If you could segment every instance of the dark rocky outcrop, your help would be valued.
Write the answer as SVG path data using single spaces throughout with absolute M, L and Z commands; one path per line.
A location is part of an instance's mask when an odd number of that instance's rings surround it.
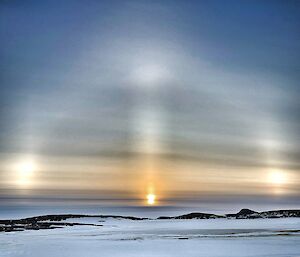
M 90 223 L 68 222 L 61 222 L 68 219 L 77 218 L 97 218 L 104 219 L 108 218 L 117 219 L 124 219 L 136 221 L 145 220 L 149 218 L 143 218 L 130 216 L 110 215 L 87 215 L 65 214 L 60 215 L 47 215 L 31 217 L 22 219 L 0 220 L 0 232 L 7 232 L 29 230 L 51 229 L 62 228 L 68 226 L 103 226 L 101 225 Z M 278 210 L 270 211 L 258 212 L 248 209 L 242 209 L 237 213 L 233 214 L 219 215 L 207 213 L 203 213 L 195 212 L 187 214 L 176 216 L 162 216 L 158 218 L 158 220 L 181 219 L 217 219 L 221 218 L 234 219 L 253 219 L 262 218 L 266 219 L 273 218 L 300 217 L 300 210 Z
M 241 209 L 238 213 L 234 214 L 228 214 L 224 215 L 228 218 L 244 219 L 247 218 L 251 219 L 252 218 L 259 218 L 259 213 L 255 211 L 248 209 Z
M 241 211 L 235 214 L 228 214 L 224 215 L 228 218 L 243 219 L 248 219 L 267 218 L 276 218 L 295 217 L 300 217 L 300 210 L 278 210 L 270 211 L 258 212 L 248 209 L 242 209 Z
M 274 218 L 295 217 L 300 217 L 300 210 L 278 210 L 272 211 L 258 212 L 248 209 L 243 209 L 238 212 L 239 213 L 232 214 L 218 215 L 206 213 L 191 213 L 183 215 L 170 217 L 166 216 L 162 216 L 158 218 L 159 220 L 166 219 L 215 219 L 219 218 L 238 219 L 247 219 L 268 218 Z
M 211 219 L 220 218 L 224 218 L 224 216 L 212 214 L 204 213 L 190 213 L 188 214 L 177 216 L 172 217 L 164 216 L 159 217 L 158 219 L 162 220 L 163 219 Z
M 92 217 L 97 218 L 111 218 L 120 219 L 139 220 L 143 220 L 147 218 L 142 218 L 130 216 L 108 215 L 88 215 L 66 214 L 62 214 L 60 215 L 45 215 L 26 218 L 22 219 L 0 220 L 0 232 L 10 232 L 15 231 L 32 230 L 49 229 L 62 228 L 66 226 L 103 226 L 101 225 L 88 223 L 60 222 L 68 219 Z
M 263 218 L 276 218 L 293 217 L 300 217 L 300 210 L 276 210 L 274 211 L 267 211 L 259 213 L 259 215 Z
M 127 216 L 111 215 L 98 215 L 100 216 L 96 216 L 94 217 L 105 218 L 110 218 L 121 219 L 136 220 L 146 220 L 149 218 L 144 218 L 131 216 Z

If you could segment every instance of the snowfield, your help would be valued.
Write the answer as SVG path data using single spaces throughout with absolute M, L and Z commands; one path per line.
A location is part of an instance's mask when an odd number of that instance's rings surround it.
M 94 218 L 79 218 L 77 219 L 68 219 L 67 222 L 102 224 L 104 227 L 82 226 L 76 226 L 47 230 L 29 230 L 18 232 L 0 233 L 0 257 L 7 257 L 92 257 L 96 256 L 107 257 L 200 257 L 217 257 L 221 256 L 236 257 L 300 257 L 300 218 L 263 219 L 245 220 L 212 219 L 208 220 L 147 220 L 137 221 L 109 218 L 104 219 Z

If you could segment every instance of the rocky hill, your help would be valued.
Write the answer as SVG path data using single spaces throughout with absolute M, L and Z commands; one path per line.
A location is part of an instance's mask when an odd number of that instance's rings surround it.
M 51 229 L 60 228 L 68 226 L 102 226 L 102 224 L 85 223 L 73 222 L 66 222 L 66 220 L 75 218 L 77 219 L 84 218 L 117 219 L 121 220 L 123 219 L 127 220 L 138 221 L 146 220 L 149 218 L 143 218 L 130 216 L 108 215 L 87 215 L 65 214 L 60 215 L 48 215 L 38 216 L 27 218 L 22 219 L 0 220 L 0 232 L 7 232 L 29 230 Z M 207 213 L 194 212 L 192 213 L 176 216 L 162 216 L 157 218 L 157 220 L 161 220 L 182 219 L 186 220 L 193 219 L 256 219 L 260 218 L 262 219 L 277 218 L 296 217 L 300 217 L 300 210 L 278 210 L 270 211 L 258 212 L 248 209 L 241 209 L 238 213 L 232 214 L 219 215 Z
M 258 212 L 248 209 L 243 209 L 238 212 L 239 213 L 231 214 L 220 215 L 205 213 L 191 213 L 183 215 L 177 216 L 162 216 L 157 219 L 212 219 L 221 218 L 236 219 L 247 219 L 268 218 L 277 218 L 296 217 L 300 217 L 300 210 L 276 210 L 270 211 Z
M 166 216 L 163 216 L 156 218 L 160 220 L 165 219 L 211 219 L 220 218 L 224 218 L 224 216 L 220 215 L 211 214 L 205 213 L 200 213 L 194 212 L 196 213 L 191 213 L 183 215 L 170 217 Z

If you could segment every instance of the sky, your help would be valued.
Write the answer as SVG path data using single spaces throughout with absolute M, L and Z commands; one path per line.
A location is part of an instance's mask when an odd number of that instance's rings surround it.
M 58 199 L 62 201 L 78 200 L 83 201 L 96 200 L 108 206 L 199 206 L 209 203 L 233 205 L 237 203 L 300 207 L 300 37 L 300 1 L 249 1 L 59 1 L 7 1 L 0 2 L 0 201 L 10 202 L 16 199 Z

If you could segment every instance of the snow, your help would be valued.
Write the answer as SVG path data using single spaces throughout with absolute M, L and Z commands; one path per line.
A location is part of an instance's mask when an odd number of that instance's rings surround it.
M 245 220 L 229 220 L 225 219 L 209 220 L 150 220 L 136 221 L 117 219 L 81 218 L 83 219 L 68 219 L 67 222 L 76 222 L 100 224 L 104 227 L 82 226 L 76 226 L 50 230 L 27 231 L 7 233 L 0 233 L 0 257 L 92 257 L 96 256 L 107 257 L 208 257 L 280 257 L 300 257 L 300 233 L 292 230 L 300 230 L 300 218 Z

